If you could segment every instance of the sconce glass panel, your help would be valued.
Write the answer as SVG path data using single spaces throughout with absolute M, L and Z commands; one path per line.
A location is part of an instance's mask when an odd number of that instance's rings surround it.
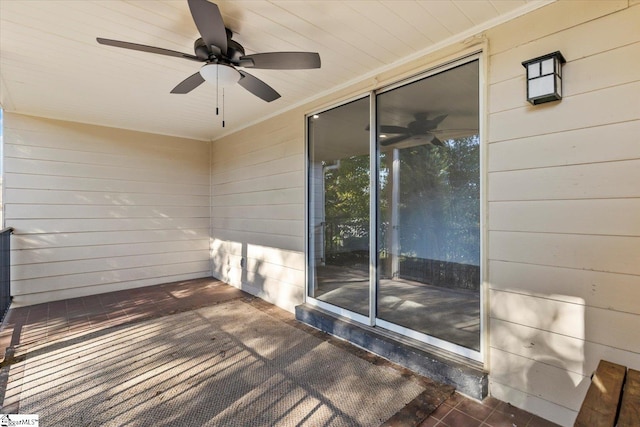
M 532 79 L 529 84 L 529 98 L 539 98 L 555 92 L 554 81 L 554 75 L 552 74 L 550 75 L 544 76 Z
M 541 62 L 542 66 L 542 73 L 540 74 L 544 75 L 553 74 L 554 72 L 554 59 L 548 59 Z

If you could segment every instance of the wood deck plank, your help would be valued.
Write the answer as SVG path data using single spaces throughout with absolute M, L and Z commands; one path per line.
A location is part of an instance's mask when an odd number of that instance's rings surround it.
M 640 371 L 629 369 L 627 373 L 618 423 L 617 427 L 629 427 L 638 426 L 640 423 Z
M 574 427 L 613 427 L 615 422 L 618 406 L 626 372 L 626 367 L 603 360 L 601 360 L 593 377 L 580 411 L 575 422 Z

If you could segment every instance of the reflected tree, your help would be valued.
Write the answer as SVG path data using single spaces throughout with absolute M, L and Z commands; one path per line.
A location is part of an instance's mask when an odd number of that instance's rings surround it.
M 400 274 L 406 278 L 443 286 L 475 289 L 479 284 L 480 240 L 480 201 L 479 140 L 477 136 L 445 140 L 444 148 L 426 144 L 399 150 L 399 167 L 397 191 L 398 231 Z M 325 202 L 325 251 L 328 263 L 344 265 L 362 264 L 368 260 L 369 218 L 369 155 L 348 157 L 324 168 Z M 390 251 L 389 238 L 393 184 L 391 171 L 392 153 L 388 152 L 380 155 L 380 225 L 381 257 L 386 258 Z
M 325 233 L 325 251 L 328 263 L 337 264 L 355 264 L 368 263 L 369 224 L 369 155 L 347 157 L 341 160 L 335 164 L 325 168 L 324 176 L 325 194 L 325 216 L 326 220 Z
M 400 275 L 415 280 L 446 286 L 474 288 L 479 284 L 480 238 L 479 181 L 479 137 L 472 136 L 464 138 L 450 139 L 445 142 L 445 147 L 437 147 L 430 144 L 415 146 L 399 150 L 398 220 L 398 230 L 400 265 Z M 391 201 L 392 180 L 384 178 L 391 174 L 390 160 L 391 154 L 381 155 L 381 199 Z M 382 234 L 386 234 L 390 218 L 389 209 L 381 210 Z
M 340 160 L 333 168 L 327 167 L 324 175 L 325 189 L 325 197 L 326 215 L 327 219 L 349 218 L 360 221 L 368 221 L 369 213 L 369 155 L 354 156 Z

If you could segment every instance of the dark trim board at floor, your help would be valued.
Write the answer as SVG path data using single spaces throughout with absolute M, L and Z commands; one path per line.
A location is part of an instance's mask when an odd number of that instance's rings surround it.
M 455 390 L 453 386 L 438 382 L 390 361 L 373 353 L 327 333 L 297 320 L 289 313 L 267 302 L 256 297 L 244 298 L 244 301 L 275 318 L 343 350 L 348 352 L 372 364 L 379 366 L 386 366 L 400 372 L 403 377 L 410 378 L 423 386 L 426 390 L 419 395 L 385 422 L 380 427 L 407 426 L 417 426 L 446 401 L 452 398 Z
M 358 324 L 308 304 L 303 304 L 296 307 L 296 319 L 306 324 L 352 343 L 433 380 L 454 386 L 459 392 L 479 400 L 484 399 L 488 394 L 488 374 L 482 368 L 479 363 L 453 355 L 427 345 L 408 338 L 398 336 L 380 329 Z

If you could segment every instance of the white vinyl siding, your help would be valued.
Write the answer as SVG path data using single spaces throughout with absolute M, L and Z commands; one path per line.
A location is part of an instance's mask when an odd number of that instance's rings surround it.
M 235 286 L 291 311 L 303 301 L 304 281 L 304 115 L 298 111 L 287 113 L 212 143 L 211 191 L 212 207 L 211 228 L 213 268 L 213 275 Z
M 15 228 L 12 244 L 12 292 L 17 306 L 193 278 L 210 276 L 209 242 L 208 235 L 210 205 L 209 194 L 209 143 L 205 142 L 45 119 L 5 113 L 4 145 L 5 224 Z
M 564 425 L 572 425 L 599 359 L 606 359 L 636 368 L 640 366 L 640 251 L 640 79 L 640 7 L 627 7 L 626 2 L 561 2 L 550 5 L 487 32 L 490 47 L 489 72 L 488 192 L 490 337 L 490 391 L 494 396 Z M 564 100 L 533 107 L 526 102 L 523 61 L 559 49 L 567 60 L 563 70 Z M 533 30 L 515 32 L 517 28 Z

